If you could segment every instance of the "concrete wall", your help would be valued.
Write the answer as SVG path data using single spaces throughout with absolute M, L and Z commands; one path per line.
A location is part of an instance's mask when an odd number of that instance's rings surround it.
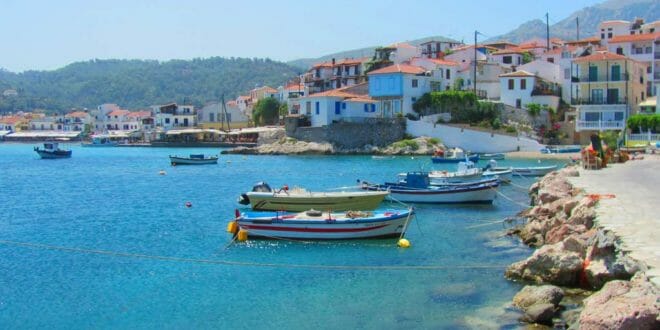
M 528 138 L 496 134 L 439 124 L 435 124 L 439 115 L 425 116 L 420 121 L 413 121 L 407 120 L 406 127 L 406 132 L 411 135 L 416 136 L 427 136 L 439 138 L 444 144 L 450 147 L 459 147 L 472 152 L 488 153 L 499 152 L 506 152 L 519 150 L 524 151 L 538 151 L 544 147 L 536 141 Z
M 310 142 L 329 142 L 338 147 L 349 149 L 361 148 L 367 145 L 383 147 L 397 141 L 402 140 L 406 131 L 406 123 L 404 119 L 364 118 L 363 122 L 359 123 L 353 122 L 340 122 L 321 127 L 297 127 L 297 121 L 291 118 L 287 118 L 285 125 L 287 136 L 295 138 L 299 140 Z

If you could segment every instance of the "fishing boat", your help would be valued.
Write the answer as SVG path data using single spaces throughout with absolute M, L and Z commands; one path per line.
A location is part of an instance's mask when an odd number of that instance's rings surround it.
M 503 183 L 507 183 L 511 182 L 513 174 L 513 172 L 512 168 L 500 168 L 499 170 L 489 169 L 483 170 L 482 174 L 484 178 L 490 178 L 495 177 L 499 178 L 500 182 Z
M 505 154 L 503 153 L 482 153 L 478 155 L 480 159 L 488 160 L 492 159 L 497 160 L 504 160 L 505 158 Z
M 70 158 L 72 154 L 71 150 L 60 149 L 57 142 L 45 142 L 42 147 L 44 148 L 34 147 L 34 151 L 37 152 L 42 159 L 51 159 Z
M 438 149 L 431 158 L 433 163 L 457 163 L 462 161 L 466 161 L 479 162 L 479 154 L 470 154 L 465 152 L 460 148 L 452 148 L 445 151 Z
M 250 204 L 253 210 L 292 211 L 298 212 L 311 209 L 341 211 L 350 210 L 374 210 L 383 200 L 389 193 L 385 191 L 372 192 L 358 191 L 324 192 L 316 192 L 308 191 L 302 188 L 295 188 L 290 190 L 286 185 L 277 190 L 273 190 L 266 182 L 258 182 L 251 191 L 243 194 L 239 197 L 238 202 L 244 205 Z
M 436 170 L 428 172 L 431 184 L 455 183 L 472 181 L 480 179 L 482 176 L 482 169 L 475 167 L 474 163 L 470 161 L 460 161 L 457 166 L 457 170 L 453 172 Z M 398 177 L 401 182 L 406 180 L 407 173 L 399 173 Z
M 542 154 L 543 153 L 549 154 L 554 153 L 577 153 L 581 151 L 581 146 L 577 145 L 555 146 L 549 146 L 549 145 L 544 148 L 540 150 Z
M 549 166 L 545 166 L 527 167 L 513 167 L 512 170 L 513 175 L 526 176 L 543 176 L 557 169 L 557 165 L 553 165 Z M 493 169 L 497 170 L 498 168 Z
M 347 239 L 398 237 L 405 231 L 407 223 L 414 211 L 410 210 L 386 210 L 370 211 L 324 212 L 313 210 L 298 213 L 276 212 L 245 212 L 237 214 L 235 221 L 237 228 L 231 225 L 227 228 L 235 228 L 229 231 L 235 234 L 240 230 L 246 231 L 250 237 L 273 238 L 334 240 Z
M 405 181 L 395 183 L 371 184 L 363 181 L 361 187 L 363 189 L 373 191 L 389 191 L 391 199 L 402 202 L 421 203 L 492 203 L 496 196 L 496 189 L 499 185 L 499 180 L 495 178 L 486 179 L 472 182 L 458 183 L 452 183 L 441 185 L 431 185 L 428 173 L 422 172 L 408 172 Z
M 196 165 L 217 164 L 218 156 L 206 156 L 202 154 L 191 154 L 189 157 L 169 156 L 171 164 L 172 166 L 179 165 Z
M 86 143 L 82 143 L 80 144 L 84 147 L 116 147 L 118 143 L 114 141 L 111 140 L 108 136 L 100 135 L 95 135 L 94 137 L 93 135 L 91 142 Z

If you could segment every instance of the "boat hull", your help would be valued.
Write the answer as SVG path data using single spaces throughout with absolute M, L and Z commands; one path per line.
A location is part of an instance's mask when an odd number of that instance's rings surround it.
M 458 158 L 452 158 L 436 157 L 432 157 L 431 159 L 433 163 L 456 163 L 461 162 L 466 160 L 466 158 L 470 161 L 474 162 L 478 162 L 479 160 L 479 155 L 470 155 L 470 156 Z
M 543 176 L 557 169 L 557 165 L 551 165 L 553 166 L 534 167 L 518 168 L 514 168 L 512 169 L 513 175 L 524 176 Z
M 36 149 L 35 150 L 42 159 L 55 159 L 70 158 L 72 154 L 72 151 L 70 150 L 47 151 Z
M 170 156 L 170 161 L 172 165 L 204 165 L 217 164 L 218 160 L 218 158 L 216 157 L 200 159 L 194 159 L 186 158 L 174 157 Z
M 495 171 L 491 170 L 487 170 L 482 173 L 485 178 L 489 178 L 497 176 L 501 182 L 502 182 L 506 183 L 511 182 L 513 174 L 512 170 L 511 169 L 508 169 L 504 170 L 499 170 Z
M 281 193 L 265 192 L 248 192 L 247 195 L 253 210 L 288 211 L 294 211 L 298 212 L 312 209 L 321 210 L 343 211 L 350 210 L 375 210 L 378 206 L 388 194 L 387 192 L 368 192 L 370 193 L 358 192 L 354 193 L 350 192 L 325 193 L 313 192 L 299 193 L 301 194 L 280 192 Z
M 438 186 L 426 189 L 407 188 L 402 186 L 392 185 L 364 185 L 362 189 L 373 190 L 389 190 L 390 194 L 389 198 L 396 201 L 411 203 L 457 204 L 464 203 L 492 203 L 496 197 L 497 192 L 496 189 L 499 185 L 499 181 L 494 179 L 479 183 L 467 184 L 452 184 L 445 186 Z
M 480 159 L 489 160 L 493 159 L 494 160 L 504 160 L 505 158 L 505 154 L 501 153 L 495 153 L 491 154 L 485 153 L 487 154 L 480 154 Z
M 303 239 L 332 240 L 395 237 L 400 236 L 405 227 L 406 221 L 411 212 L 407 211 L 394 211 L 375 214 L 371 217 L 351 219 L 347 218 L 336 218 L 335 212 L 331 218 L 326 211 L 317 217 L 291 218 L 292 214 L 280 213 L 274 213 L 260 214 L 256 217 L 252 217 L 248 214 L 243 214 L 236 220 L 240 229 L 247 230 L 249 237 Z

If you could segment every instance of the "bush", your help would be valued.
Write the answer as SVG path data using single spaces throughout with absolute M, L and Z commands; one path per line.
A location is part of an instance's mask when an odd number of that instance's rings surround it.
M 509 133 L 517 133 L 517 129 L 515 127 L 511 126 L 507 126 L 505 129 L 506 132 Z
M 409 139 L 404 139 L 406 140 L 399 141 L 394 143 L 393 145 L 394 147 L 403 149 L 404 148 L 409 147 L 413 150 L 418 150 L 419 148 L 419 146 L 417 142 L 413 140 Z
M 496 130 L 500 129 L 502 126 L 501 120 L 499 118 L 495 118 L 491 123 L 492 128 Z
M 429 138 L 427 141 L 428 144 L 432 145 L 436 145 L 440 144 L 440 139 L 436 138 Z

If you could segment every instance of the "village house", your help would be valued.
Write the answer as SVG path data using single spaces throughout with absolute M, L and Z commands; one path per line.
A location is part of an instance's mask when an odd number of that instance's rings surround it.
M 84 111 L 75 111 L 70 113 L 69 113 L 64 116 L 64 127 L 63 127 L 65 131 L 83 131 L 91 129 L 92 118 L 90 114 Z
M 646 68 L 643 64 L 618 54 L 605 51 L 574 59 L 577 76 L 572 78 L 576 93 L 572 95 L 572 105 L 576 107 L 577 113 L 576 131 L 580 133 L 581 141 L 586 142 L 588 135 L 595 131 L 612 130 L 621 130 L 625 128 L 626 119 L 631 115 L 639 112 L 638 104 L 645 99 L 646 82 L 645 84 Z
M 197 111 L 197 117 L 198 126 L 204 129 L 221 129 L 240 128 L 247 127 L 248 121 L 248 117 L 242 112 L 240 110 L 235 101 L 226 102 L 224 109 L 221 102 L 212 102 L 207 104 L 202 108 Z
M 430 81 L 430 91 L 444 91 L 449 90 L 454 87 L 455 82 L 458 75 L 459 63 L 443 59 L 427 58 L 421 57 L 423 58 L 413 58 L 410 64 L 414 66 L 419 66 L 432 73 L 432 78 Z
M 281 86 L 278 88 L 279 96 L 279 102 L 286 103 L 288 112 L 290 114 L 299 114 L 301 106 L 300 105 L 300 98 L 307 95 L 306 88 L 304 84 L 299 83 L 290 83 L 285 86 Z
M 435 59 L 439 59 L 443 58 L 446 53 L 449 49 L 457 47 L 463 44 L 460 42 L 448 39 L 442 40 L 437 40 L 433 39 L 420 44 L 421 56 L 426 58 Z
M 640 34 L 616 35 L 609 40 L 608 45 L 608 50 L 613 53 L 626 56 L 632 59 L 643 63 L 647 66 L 646 89 L 646 94 L 649 96 L 657 95 L 657 91 L 654 87 L 654 81 L 660 81 L 660 31 L 657 32 Z
M 500 75 L 501 102 L 508 105 L 518 108 L 527 108 L 528 104 L 533 103 L 558 109 L 561 92 L 561 88 L 559 84 L 543 79 L 539 75 L 523 70 Z
M 303 115 L 306 115 L 310 120 L 312 127 L 318 127 L 328 125 L 336 121 L 344 121 L 359 122 L 367 118 L 382 117 L 382 114 L 377 109 L 376 101 L 368 96 L 369 88 L 367 83 L 360 84 L 314 94 L 301 98 L 300 103 L 302 107 Z
M 413 113 L 412 106 L 423 94 L 431 91 L 431 73 L 421 67 L 407 64 L 396 64 L 367 73 L 369 78 L 369 96 L 373 99 L 377 101 L 377 107 L 381 110 L 382 116 L 386 118 Z
M 166 130 L 177 128 L 191 128 L 196 126 L 197 116 L 193 105 L 178 105 L 175 103 L 170 103 L 168 104 L 151 106 L 155 117 L 155 125 Z

